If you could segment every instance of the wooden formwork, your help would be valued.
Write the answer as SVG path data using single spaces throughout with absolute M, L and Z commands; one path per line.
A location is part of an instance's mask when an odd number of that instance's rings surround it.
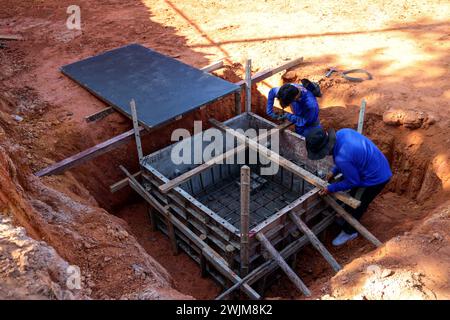
M 165 193 L 160 190 L 161 185 L 168 183 L 172 179 L 195 168 L 195 165 L 183 164 L 170 168 L 168 158 L 173 145 L 143 158 L 141 163 L 142 167 L 141 182 L 142 186 L 151 194 L 190 230 L 202 239 L 225 260 L 234 271 L 239 272 L 240 268 L 241 235 L 239 226 L 231 224 L 219 214 L 200 201 L 197 195 L 203 192 L 207 194 L 208 187 L 230 178 L 239 177 L 240 164 L 217 164 L 198 174 L 169 191 Z M 301 236 L 297 226 L 289 218 L 289 213 L 294 212 L 312 227 L 317 226 L 330 216 L 329 206 L 318 195 L 318 189 L 281 167 L 276 175 L 266 178 L 294 192 L 299 196 L 293 197 L 282 206 L 277 207 L 262 221 L 251 227 L 249 239 L 249 272 L 253 271 L 262 265 L 266 259 L 265 250 L 254 235 L 261 232 L 274 247 L 281 250 Z M 244 129 L 265 129 L 274 128 L 274 124 L 264 119 L 250 113 L 244 113 L 226 122 L 228 126 Z M 202 253 L 182 232 L 176 231 L 175 236 L 178 245 L 200 264 Z M 153 212 L 152 220 L 156 222 L 159 229 L 168 235 L 167 219 L 158 212 Z M 223 280 L 207 266 L 207 272 L 212 273 L 214 277 L 224 284 Z M 294 133 L 292 137 L 298 139 L 297 144 L 302 142 L 301 138 Z M 258 165 L 250 165 L 252 173 L 257 170 Z M 226 146 L 223 152 L 235 146 Z M 239 191 L 239 187 L 236 183 L 236 190 Z M 262 269 L 269 272 L 273 269 Z M 299 163 L 301 158 L 296 159 Z
M 262 290 L 269 274 L 280 267 L 301 292 L 309 296 L 310 291 L 285 260 L 290 258 L 294 259 L 299 249 L 311 242 L 336 272 L 341 268 L 316 236 L 330 225 L 336 213 L 356 227 L 358 231 L 374 244 L 379 246 L 380 242 L 355 220 L 332 198 L 319 196 L 320 187 L 327 184 L 319 177 L 329 171 L 332 162 L 329 158 L 312 162 L 307 159 L 303 138 L 293 132 L 284 130 L 288 125 L 278 126 L 256 115 L 247 112 L 223 123 L 211 122 L 222 131 L 238 139 L 231 144 L 226 142 L 227 134 L 215 139 L 203 139 L 203 132 L 142 158 L 140 174 L 132 175 L 122 167 L 130 186 L 137 192 L 155 209 L 149 212 L 153 227 L 159 229 L 169 237 L 175 254 L 181 249 L 193 258 L 201 267 L 203 276 L 209 274 L 223 285 L 230 287 L 221 297 L 240 287 L 252 300 L 261 297 L 250 285 L 260 280 Z M 182 146 L 195 146 L 201 151 L 217 146 L 216 152 L 203 155 L 202 163 L 195 164 L 191 162 L 175 164 L 172 157 Z M 264 176 L 257 172 L 266 164 L 258 157 L 269 158 L 269 164 L 276 162 L 281 166 L 272 174 Z M 274 129 L 279 131 L 256 135 L 251 141 L 237 129 Z M 266 147 L 274 147 L 274 141 L 264 139 L 272 136 L 279 137 L 279 147 L 277 157 Z M 357 205 L 358 201 L 342 193 L 333 196 L 351 205 Z M 258 150 L 257 162 L 251 162 L 248 150 Z M 190 156 L 195 158 L 194 151 L 190 150 Z M 120 182 L 113 187 L 119 188 Z M 262 155 L 258 149 L 264 150 Z

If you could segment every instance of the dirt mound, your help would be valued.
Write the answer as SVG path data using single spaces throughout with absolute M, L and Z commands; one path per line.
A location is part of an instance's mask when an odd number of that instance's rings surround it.
M 63 177 L 40 179 L 34 176 L 25 163 L 26 159 L 24 148 L 9 141 L 7 133 L 15 132 L 7 125 L 10 120 L 3 117 L 0 121 L 2 128 L 0 140 L 0 215 L 1 219 L 2 266 L 0 277 L 8 279 L 16 273 L 19 277 L 15 280 L 2 282 L 1 292 L 6 292 L 10 286 L 14 286 L 13 296 L 22 297 L 76 298 L 89 296 L 95 298 L 127 298 L 131 295 L 136 298 L 162 299 L 187 297 L 172 289 L 172 280 L 166 271 L 151 257 L 145 251 L 130 234 L 124 221 L 113 216 L 97 206 L 95 201 L 84 188 L 71 178 Z M 82 280 L 81 292 L 75 292 L 65 289 L 64 284 L 68 263 L 80 268 Z M 7 216 L 16 224 L 22 225 L 25 229 L 15 229 L 5 222 Z M 27 237 L 24 230 L 37 241 Z
M 450 237 L 448 231 L 450 227 L 450 201 L 435 209 L 424 222 L 411 231 L 396 237 L 389 241 L 382 247 L 364 256 L 353 261 L 331 281 L 331 295 L 323 298 L 348 299 L 450 299 L 450 271 L 447 267 L 450 263 Z

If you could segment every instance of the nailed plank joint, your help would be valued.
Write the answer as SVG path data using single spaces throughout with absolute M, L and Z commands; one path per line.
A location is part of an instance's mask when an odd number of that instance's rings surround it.
M 308 238 L 311 243 L 319 252 L 331 266 L 336 273 L 342 268 L 339 264 L 316 236 L 308 227 L 294 212 L 290 212 L 290 216 L 292 220 L 296 225 Z
M 110 186 L 110 192 L 113 193 L 129 185 L 128 181 L 129 179 L 127 178 L 125 178 L 117 182 Z M 134 179 L 135 178 L 139 177 L 141 175 L 142 171 L 139 171 L 133 174 Z

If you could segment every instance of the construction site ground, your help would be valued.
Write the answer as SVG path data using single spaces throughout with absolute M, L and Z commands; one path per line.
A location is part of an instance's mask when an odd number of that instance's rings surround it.
M 81 30 L 70 30 L 66 27 L 68 0 L 0 0 L 0 34 L 20 34 L 24 40 L 2 41 L 0 49 L 0 298 L 95 299 L 213 299 L 222 289 L 210 278 L 201 278 L 200 268 L 186 254 L 172 255 L 169 242 L 160 232 L 152 232 L 145 203 L 128 188 L 112 195 L 108 186 L 125 177 L 118 167 L 121 163 L 134 173 L 138 168 L 136 148 L 132 142 L 60 175 L 37 178 L 33 173 L 47 166 L 130 129 L 132 121 L 117 113 L 88 124 L 83 118 L 108 106 L 59 72 L 60 66 L 131 43 L 138 43 L 199 68 L 223 58 L 226 66 L 214 74 L 235 83 L 244 77 L 244 59 L 252 58 L 252 73 L 304 56 L 305 63 L 288 72 L 268 79 L 253 88 L 253 110 L 263 116 L 268 89 L 285 81 L 298 81 L 303 78 L 319 81 L 324 95 L 319 100 L 322 124 L 332 128 L 356 127 L 361 99 L 368 101 L 363 132 L 376 143 L 389 159 L 394 176 L 384 192 L 371 205 L 361 222 L 385 244 L 377 249 L 360 237 L 341 247 L 331 247 L 331 240 L 339 231 L 336 226 L 325 233 L 325 245 L 344 268 L 337 275 L 316 251 L 309 247 L 302 250 L 295 270 L 313 292 L 312 299 L 450 299 L 450 103 L 450 4 L 446 1 L 431 0 L 419 1 L 300 1 L 281 0 L 253 1 L 162 0 L 98 1 L 77 0 L 81 10 Z M 206 120 L 212 117 L 222 121 L 233 116 L 233 98 L 226 98 L 149 134 L 143 140 L 144 153 L 148 154 L 169 144 L 172 130 L 179 127 L 192 128 L 193 120 Z M 281 276 L 267 291 L 268 299 L 305 299 L 285 277 Z M 323 78 L 329 66 L 342 70 L 362 68 L 373 74 L 373 80 L 356 83 L 347 81 L 338 74 Z M 67 288 L 68 265 L 79 266 L 82 277 L 81 289 Z

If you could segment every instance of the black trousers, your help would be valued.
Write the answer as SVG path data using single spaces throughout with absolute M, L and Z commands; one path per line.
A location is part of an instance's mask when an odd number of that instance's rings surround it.
M 360 220 L 363 215 L 367 210 L 370 204 L 383 189 L 390 179 L 383 183 L 367 187 L 361 188 L 355 188 L 350 191 L 351 195 L 361 201 L 361 203 L 359 207 L 355 209 L 350 207 L 346 205 L 346 209 L 355 219 Z M 356 232 L 356 231 L 350 224 L 345 221 L 342 226 L 342 230 L 349 234 Z

